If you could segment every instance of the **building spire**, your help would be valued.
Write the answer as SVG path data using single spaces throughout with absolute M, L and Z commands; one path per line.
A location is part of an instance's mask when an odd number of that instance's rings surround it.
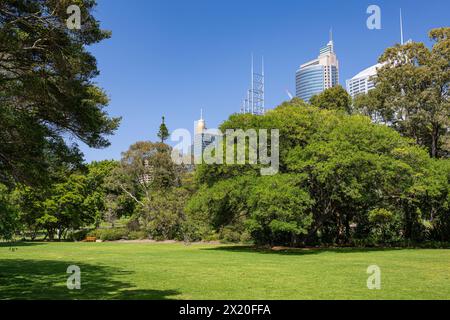
M 329 50 L 329 52 L 334 53 L 334 48 L 333 35 L 333 31 L 332 26 L 329 31 L 329 41 L 327 46 Z
M 254 60 L 253 51 L 251 54 L 251 89 L 250 98 L 251 112 L 253 115 L 254 111 Z
M 201 113 L 200 121 L 201 120 L 203 120 L 203 110 L 201 107 L 201 111 L 200 109 Z
M 262 56 L 262 74 L 264 77 L 264 56 Z
M 401 45 L 404 45 L 404 41 L 403 28 L 403 23 L 402 10 L 400 7 L 400 29 L 401 41 Z

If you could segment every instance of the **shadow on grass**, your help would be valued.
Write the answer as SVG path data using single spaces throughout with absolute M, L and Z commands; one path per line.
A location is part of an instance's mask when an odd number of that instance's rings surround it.
M 150 299 L 163 300 L 181 294 L 176 290 L 133 290 L 134 284 L 116 279 L 122 276 L 130 276 L 131 272 L 107 266 L 95 265 L 72 261 L 36 260 L 10 259 L 0 260 L 0 299 L 28 300 L 29 299 L 43 300 L 90 299 L 133 299 L 137 300 L 146 299 Z M 70 274 L 66 273 L 67 267 L 71 265 L 76 265 L 80 267 L 81 273 L 81 290 L 68 290 L 66 282 Z
M 211 248 L 202 248 L 201 250 L 219 251 L 223 251 L 245 253 L 277 254 L 280 255 L 305 255 L 318 254 L 327 252 L 338 253 L 358 253 L 381 252 L 396 251 L 405 250 L 409 250 L 406 248 L 283 248 L 275 250 L 268 248 L 264 248 L 253 246 L 247 246 L 238 245 L 234 246 L 223 246 Z
M 46 242 L 30 242 L 19 241 L 15 242 L 0 242 L 0 248 L 3 247 L 15 248 L 22 247 L 37 246 L 46 244 Z

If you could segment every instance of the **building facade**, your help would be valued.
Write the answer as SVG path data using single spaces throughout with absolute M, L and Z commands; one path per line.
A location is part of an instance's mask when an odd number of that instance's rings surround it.
M 212 130 L 208 130 L 206 127 L 205 119 L 204 121 L 202 114 L 201 117 L 197 122 L 196 120 L 195 124 L 194 141 L 192 146 L 194 151 L 192 153 L 194 157 L 194 162 L 197 164 L 203 163 L 203 154 L 207 146 L 208 146 L 217 142 L 217 134 Z
M 359 73 L 352 78 L 346 81 L 346 87 L 348 92 L 352 98 L 354 98 L 361 94 L 367 94 L 371 90 L 375 88 L 374 80 L 377 74 L 377 70 L 381 68 L 384 65 L 379 63 L 364 70 Z
M 337 86 L 339 83 L 339 63 L 334 50 L 334 44 L 331 38 L 326 47 L 321 48 L 319 57 L 316 59 L 301 65 L 299 69 L 296 73 L 296 96 L 304 101 L 308 102 L 313 95 L 319 94 L 325 90 Z

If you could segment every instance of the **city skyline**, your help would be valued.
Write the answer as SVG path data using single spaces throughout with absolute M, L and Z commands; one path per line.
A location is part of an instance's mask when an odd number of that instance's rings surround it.
M 347 79 L 345 88 L 352 98 L 352 99 L 361 94 L 367 94 L 371 90 L 375 88 L 375 79 L 379 69 L 383 67 L 384 63 L 377 63 L 370 66 L 361 71 L 350 79 Z M 403 17 L 402 10 L 400 9 L 399 21 L 400 33 L 399 31 L 400 41 L 401 45 L 405 44 L 404 38 L 404 34 Z M 406 43 L 412 42 L 411 38 Z
M 319 94 L 325 90 L 339 85 L 339 62 L 334 49 L 334 44 L 331 29 L 330 32 L 330 38 L 328 44 L 320 49 L 320 53 L 318 58 L 302 64 L 296 72 L 295 84 L 296 90 L 296 96 L 306 102 L 309 102 L 312 96 Z
M 369 30 L 366 26 L 367 15 L 366 10 L 371 3 L 365 1 L 338 3 L 326 1 L 327 10 L 320 11 L 321 5 L 305 1 L 263 2 L 255 14 L 253 2 L 243 3 L 236 1 L 210 3 L 206 1 L 192 3 L 152 1 L 136 3 L 142 10 L 121 7 L 119 3 L 101 0 L 96 11 L 104 29 L 112 30 L 113 34 L 111 39 L 90 49 L 97 58 L 102 73 L 96 80 L 111 98 L 110 113 L 114 116 L 123 116 L 122 124 L 115 136 L 111 137 L 112 146 L 98 151 L 80 145 L 87 161 L 98 160 L 106 158 L 118 159 L 131 143 L 141 140 L 156 140 L 156 129 L 162 115 L 166 115 L 167 125 L 170 131 L 179 128 L 191 128 L 193 120 L 198 118 L 198 109 L 203 107 L 210 127 L 215 128 L 231 114 L 239 112 L 239 104 L 249 83 L 249 55 L 264 56 L 266 79 L 265 101 L 266 109 L 271 109 L 289 99 L 285 91 L 295 92 L 294 82 L 295 72 L 302 62 L 310 60 L 323 45 L 328 30 L 333 26 L 336 49 L 341 65 L 339 84 L 345 87 L 345 81 L 369 66 L 374 65 L 384 49 L 399 42 L 398 29 L 398 9 L 403 8 L 405 20 L 405 37 L 429 44 L 426 33 L 432 28 L 445 25 L 449 4 L 445 1 L 432 0 L 433 5 L 427 6 L 406 1 L 377 1 L 382 11 L 382 30 Z M 121 23 L 120 17 L 136 14 L 136 19 Z M 251 17 L 246 20 L 239 19 L 245 16 Z

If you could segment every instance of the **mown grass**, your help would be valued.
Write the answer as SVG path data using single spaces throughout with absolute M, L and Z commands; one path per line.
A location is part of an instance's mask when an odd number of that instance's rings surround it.
M 450 299 L 450 250 L 433 249 L 357 249 L 299 250 L 283 252 L 259 251 L 248 247 L 216 245 L 200 245 L 133 243 L 17 243 L 12 251 L 8 245 L 0 245 L 0 299 Z M 381 268 L 382 290 L 369 290 L 366 285 L 367 277 L 367 266 L 376 264 Z M 66 286 L 67 277 L 66 270 L 69 265 L 78 265 L 81 269 L 81 290 L 68 290 Z

